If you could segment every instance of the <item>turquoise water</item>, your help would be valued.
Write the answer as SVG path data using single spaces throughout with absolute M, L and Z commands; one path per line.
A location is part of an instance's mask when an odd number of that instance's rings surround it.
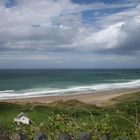
M 106 70 L 100 69 L 93 70 L 69 69 L 31 69 L 29 70 L 0 70 L 0 99 L 6 98 L 29 97 L 37 96 L 52 95 L 63 95 L 72 94 L 83 93 L 88 92 L 86 93 L 105 90 L 115 89 L 130 88 L 140 87 L 140 69 L 104 69 Z

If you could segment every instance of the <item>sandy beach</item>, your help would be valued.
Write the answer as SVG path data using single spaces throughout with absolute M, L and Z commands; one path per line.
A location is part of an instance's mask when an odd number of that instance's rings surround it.
M 134 89 L 123 89 L 115 90 L 105 91 L 90 93 L 80 94 L 80 93 L 75 95 L 71 95 L 55 96 L 50 96 L 36 97 L 26 98 L 10 99 L 1 100 L 2 102 L 19 103 L 23 104 L 30 103 L 35 103 L 44 104 L 51 103 L 57 101 L 63 100 L 64 101 L 77 99 L 78 100 L 85 103 L 98 105 L 98 106 L 107 104 L 111 99 L 128 94 L 132 94 L 136 92 L 140 91 L 140 88 L 136 88 Z

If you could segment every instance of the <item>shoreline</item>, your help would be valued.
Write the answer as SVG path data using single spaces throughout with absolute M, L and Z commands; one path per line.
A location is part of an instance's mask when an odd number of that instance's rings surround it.
M 74 100 L 78 100 L 85 103 L 90 104 L 94 104 L 98 106 L 101 106 L 107 104 L 107 102 L 111 101 L 114 98 L 125 95 L 130 94 L 137 92 L 139 92 L 140 90 L 140 88 L 131 88 L 127 89 L 119 89 L 115 90 L 103 91 L 91 93 L 87 93 L 71 95 L 66 95 L 50 96 L 36 97 L 32 97 L 12 99 L 4 99 L 0 100 L 0 102 L 7 102 L 12 103 L 25 104 L 29 103 L 34 104 L 32 103 L 41 104 L 46 104 L 58 101 L 63 101 Z

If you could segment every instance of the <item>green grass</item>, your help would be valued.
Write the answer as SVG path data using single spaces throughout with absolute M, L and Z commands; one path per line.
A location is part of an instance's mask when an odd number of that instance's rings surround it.
M 24 112 L 35 124 L 37 126 L 38 126 L 42 123 L 47 123 L 48 126 L 52 127 L 50 123 L 55 123 L 56 127 L 53 131 L 57 132 L 60 131 L 66 130 L 71 131 L 70 129 L 73 129 L 72 134 L 75 131 L 79 130 L 79 131 L 83 129 L 84 130 L 88 129 L 91 130 L 96 126 L 96 133 L 98 133 L 103 134 L 109 132 L 107 131 L 111 131 L 112 135 L 112 137 L 117 137 L 120 135 L 134 135 L 135 131 L 140 131 L 138 127 L 138 130 L 135 125 L 140 121 L 140 92 L 135 93 L 127 95 L 116 98 L 111 101 L 111 102 L 115 103 L 114 105 L 110 105 L 102 107 L 98 107 L 94 105 L 88 105 L 84 103 L 80 102 L 76 100 L 72 100 L 63 102 L 63 101 L 56 102 L 46 105 L 37 105 L 33 104 L 21 105 L 1 102 L 0 105 L 0 124 L 9 128 L 11 128 L 13 124 L 14 117 L 20 113 L 20 112 Z M 62 122 L 62 126 L 60 126 L 59 121 L 57 123 L 57 119 L 63 120 L 68 126 L 66 126 Z M 73 127 L 67 128 L 70 124 L 71 124 L 71 120 Z M 74 127 L 79 126 L 79 128 L 74 129 Z M 47 131 L 51 132 L 51 129 Z M 135 136 L 131 136 L 129 137 L 133 137 Z

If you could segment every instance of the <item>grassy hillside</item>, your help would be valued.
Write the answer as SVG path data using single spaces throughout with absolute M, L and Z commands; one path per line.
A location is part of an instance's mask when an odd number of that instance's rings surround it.
M 32 131 L 30 132 L 25 131 L 25 133 L 29 133 L 30 136 L 37 131 L 41 129 L 46 132 L 52 137 L 60 132 L 68 132 L 72 135 L 76 136 L 80 131 L 89 131 L 94 135 L 93 139 L 97 139 L 101 135 L 105 134 L 109 134 L 112 139 L 118 138 L 124 135 L 130 138 L 135 140 L 140 138 L 140 123 L 139 125 L 140 117 L 140 92 L 129 94 L 130 95 L 121 96 L 110 101 L 115 104 L 102 107 L 97 107 L 94 105 L 88 105 L 84 103 L 80 102 L 76 100 L 72 100 L 64 102 L 62 101 L 56 102 L 46 105 L 32 104 L 22 105 L 7 103 L 0 103 L 0 122 L 1 126 L 7 127 L 11 131 L 21 131 L 20 128 L 17 129 L 13 121 L 15 116 L 22 112 L 24 112 L 33 122 L 33 127 L 25 130 Z

